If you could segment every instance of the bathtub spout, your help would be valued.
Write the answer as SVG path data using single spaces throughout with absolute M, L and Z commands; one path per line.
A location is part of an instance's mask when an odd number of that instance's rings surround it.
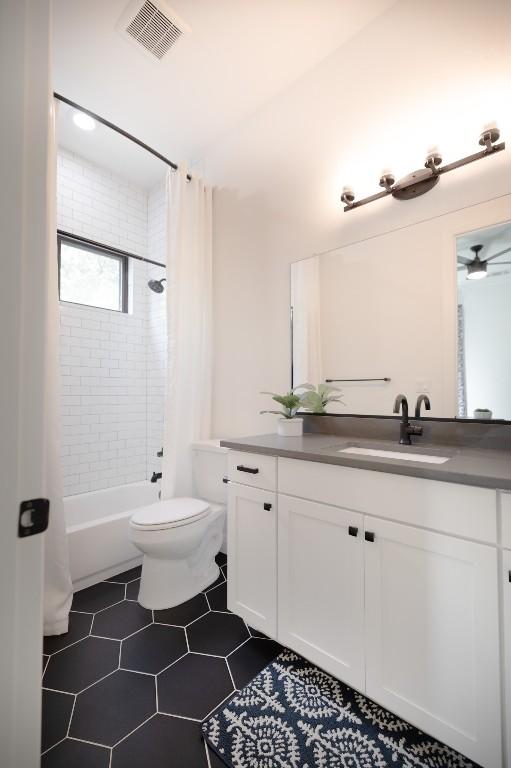
M 152 483 L 156 483 L 158 480 L 162 478 L 162 474 L 160 471 L 159 473 L 153 472 L 150 482 Z

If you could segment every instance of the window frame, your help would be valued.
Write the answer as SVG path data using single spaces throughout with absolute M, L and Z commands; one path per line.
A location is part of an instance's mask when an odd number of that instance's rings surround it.
M 99 243 L 87 241 L 83 238 L 69 234 L 62 234 L 58 231 L 57 236 L 58 276 L 58 286 L 59 300 L 67 304 L 73 304 L 78 306 L 89 307 L 95 309 L 120 313 L 129 313 L 129 307 L 128 256 L 120 252 L 113 247 Z M 113 259 L 120 263 L 120 284 L 119 288 L 120 296 L 120 309 L 114 309 L 85 303 L 69 301 L 61 298 L 61 247 L 63 243 Z

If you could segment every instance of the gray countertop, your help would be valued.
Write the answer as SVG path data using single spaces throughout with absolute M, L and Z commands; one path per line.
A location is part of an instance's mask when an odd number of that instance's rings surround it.
M 397 440 L 393 442 L 379 439 L 371 440 L 349 435 L 339 436 L 329 434 L 307 433 L 300 437 L 283 437 L 273 434 L 222 440 L 221 445 L 235 450 L 370 470 L 495 489 L 511 490 L 511 451 L 426 443 L 418 438 L 412 446 L 400 446 Z M 352 446 L 449 457 L 449 461 L 442 464 L 431 464 L 404 460 L 339 453 L 341 449 Z

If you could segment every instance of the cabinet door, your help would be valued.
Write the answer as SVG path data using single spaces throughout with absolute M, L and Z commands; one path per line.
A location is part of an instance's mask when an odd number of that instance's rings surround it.
M 361 515 L 338 508 L 286 496 L 279 494 L 278 549 L 278 572 L 279 576 L 278 597 L 278 639 L 285 645 L 300 653 L 327 671 L 359 689 L 364 687 L 364 572 L 363 519 Z
M 504 666 L 503 673 L 505 698 L 504 705 L 504 721 L 506 724 L 507 731 L 505 735 L 506 747 L 506 759 L 505 764 L 507 768 L 511 768 L 511 550 L 503 550 L 502 554 L 503 566 L 503 607 L 504 629 Z
M 230 483 L 228 489 L 228 550 L 229 576 L 227 586 L 229 610 L 243 617 L 250 626 L 274 638 L 276 637 L 276 604 L 277 594 L 276 571 L 276 554 L 277 540 L 276 493 L 236 484 Z
M 491 547 L 374 518 L 365 517 L 366 545 L 366 692 L 368 696 L 487 768 L 501 768 L 501 723 L 500 708 L 497 551 Z

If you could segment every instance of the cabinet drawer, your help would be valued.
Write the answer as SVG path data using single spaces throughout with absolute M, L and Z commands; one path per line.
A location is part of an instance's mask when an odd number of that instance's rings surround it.
M 229 453 L 228 468 L 228 476 L 230 481 L 266 490 L 276 490 L 277 457 L 245 452 L 232 451 Z
M 511 550 L 511 493 L 501 492 L 501 519 L 502 545 Z
M 494 544 L 497 539 L 497 494 L 494 490 L 413 477 L 284 458 L 278 459 L 279 492 L 317 501 L 370 515 L 384 517 L 392 520 Z

